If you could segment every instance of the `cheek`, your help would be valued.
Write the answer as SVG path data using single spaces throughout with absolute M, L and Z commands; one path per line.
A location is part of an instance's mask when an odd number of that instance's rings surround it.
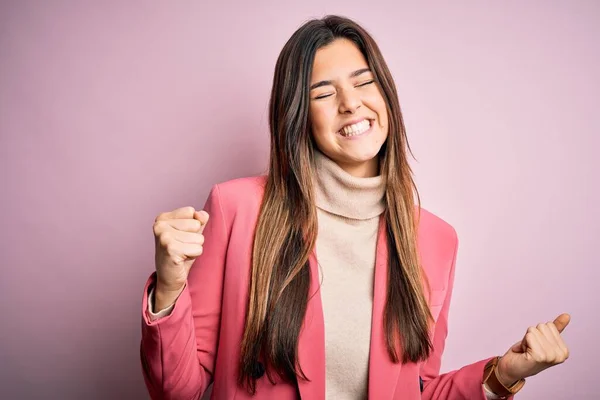
M 379 119 L 379 123 L 383 131 L 386 135 L 387 136 L 389 124 L 388 121 L 388 116 L 386 104 L 382 97 L 380 99 L 377 105 L 377 111 Z
M 310 121 L 311 127 L 315 136 L 322 136 L 327 134 L 331 129 L 332 119 L 329 114 L 325 109 L 318 107 L 312 107 L 310 110 Z
M 387 136 L 389 128 L 389 122 L 388 117 L 387 110 L 384 105 L 381 118 L 381 123 L 383 131 L 385 134 Z
M 381 93 L 377 90 L 378 91 L 373 91 L 367 99 L 365 99 L 365 103 L 369 106 L 369 108 L 377 114 L 378 120 L 380 127 L 384 128 L 384 130 L 387 134 L 388 119 L 387 114 L 387 109 L 385 101 Z

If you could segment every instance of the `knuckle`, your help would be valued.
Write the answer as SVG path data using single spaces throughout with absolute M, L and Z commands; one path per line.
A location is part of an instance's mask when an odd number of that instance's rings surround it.
M 171 241 L 171 234 L 168 232 L 163 232 L 159 237 L 159 242 L 162 247 L 168 247 L 168 246 Z
M 536 329 L 541 331 L 542 330 L 544 329 L 545 325 L 544 323 L 540 323 L 536 325 Z
M 530 335 L 535 333 L 537 329 L 536 327 L 530 326 L 527 330 L 527 334 L 531 334 Z
M 162 230 L 163 230 L 164 226 L 164 222 L 162 221 L 156 221 L 153 226 L 153 231 L 155 235 L 159 235 Z
M 526 342 L 531 343 L 533 339 L 534 341 L 535 336 L 533 332 L 528 332 L 527 334 L 526 332 L 525 338 Z

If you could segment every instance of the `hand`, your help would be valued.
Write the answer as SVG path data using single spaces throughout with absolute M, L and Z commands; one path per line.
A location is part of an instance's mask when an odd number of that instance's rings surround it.
M 528 328 L 527 332 L 523 340 L 513 345 L 499 361 L 497 367 L 497 371 L 498 379 L 507 387 L 519 380 L 531 376 L 535 375 L 544 370 L 555 365 L 563 363 L 569 356 L 569 351 L 560 334 L 570 322 L 570 318 L 569 314 L 561 314 L 554 321 Z
M 197 211 L 192 207 L 183 207 L 157 216 L 153 228 L 155 239 L 155 258 L 157 277 L 155 296 L 156 309 L 160 310 L 174 301 L 184 288 L 190 269 L 195 259 L 202 254 L 204 241 L 203 231 L 210 216 L 204 211 Z

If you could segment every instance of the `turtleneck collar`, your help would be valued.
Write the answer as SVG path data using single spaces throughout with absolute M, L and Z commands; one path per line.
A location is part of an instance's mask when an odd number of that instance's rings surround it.
M 385 209 L 385 184 L 381 175 L 366 178 L 351 176 L 332 160 L 318 150 L 314 150 L 316 173 L 315 187 L 316 191 L 316 206 L 327 212 L 351 219 L 364 220 L 373 218 L 383 213 Z

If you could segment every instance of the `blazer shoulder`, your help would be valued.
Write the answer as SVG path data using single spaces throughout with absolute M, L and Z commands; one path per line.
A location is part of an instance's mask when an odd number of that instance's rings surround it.
M 252 176 L 233 179 L 218 183 L 214 186 L 218 186 L 220 193 L 224 195 L 235 194 L 239 195 L 242 194 L 263 194 L 266 182 L 266 176 L 261 175 L 259 176 Z
M 434 250 L 448 256 L 453 258 L 458 246 L 458 236 L 454 227 L 449 223 L 440 217 L 421 207 L 420 212 L 418 234 L 420 245 L 424 251 L 430 251 Z
M 423 268 L 427 276 L 432 289 L 437 290 L 442 290 L 453 285 L 451 271 L 455 262 L 458 246 L 458 239 L 456 231 L 453 226 L 438 216 L 427 210 L 421 208 L 420 215 L 418 233 L 418 246 Z
M 454 227 L 449 223 L 440 217 L 429 211 L 421 207 L 420 211 L 419 230 L 428 235 L 432 235 L 440 239 L 453 242 L 457 241 L 457 233 Z
M 220 205 L 225 213 L 229 214 L 236 214 L 242 211 L 258 211 L 263 198 L 266 181 L 266 176 L 249 176 L 230 180 L 215 184 L 211 191 L 211 196 L 216 192 L 219 198 Z

